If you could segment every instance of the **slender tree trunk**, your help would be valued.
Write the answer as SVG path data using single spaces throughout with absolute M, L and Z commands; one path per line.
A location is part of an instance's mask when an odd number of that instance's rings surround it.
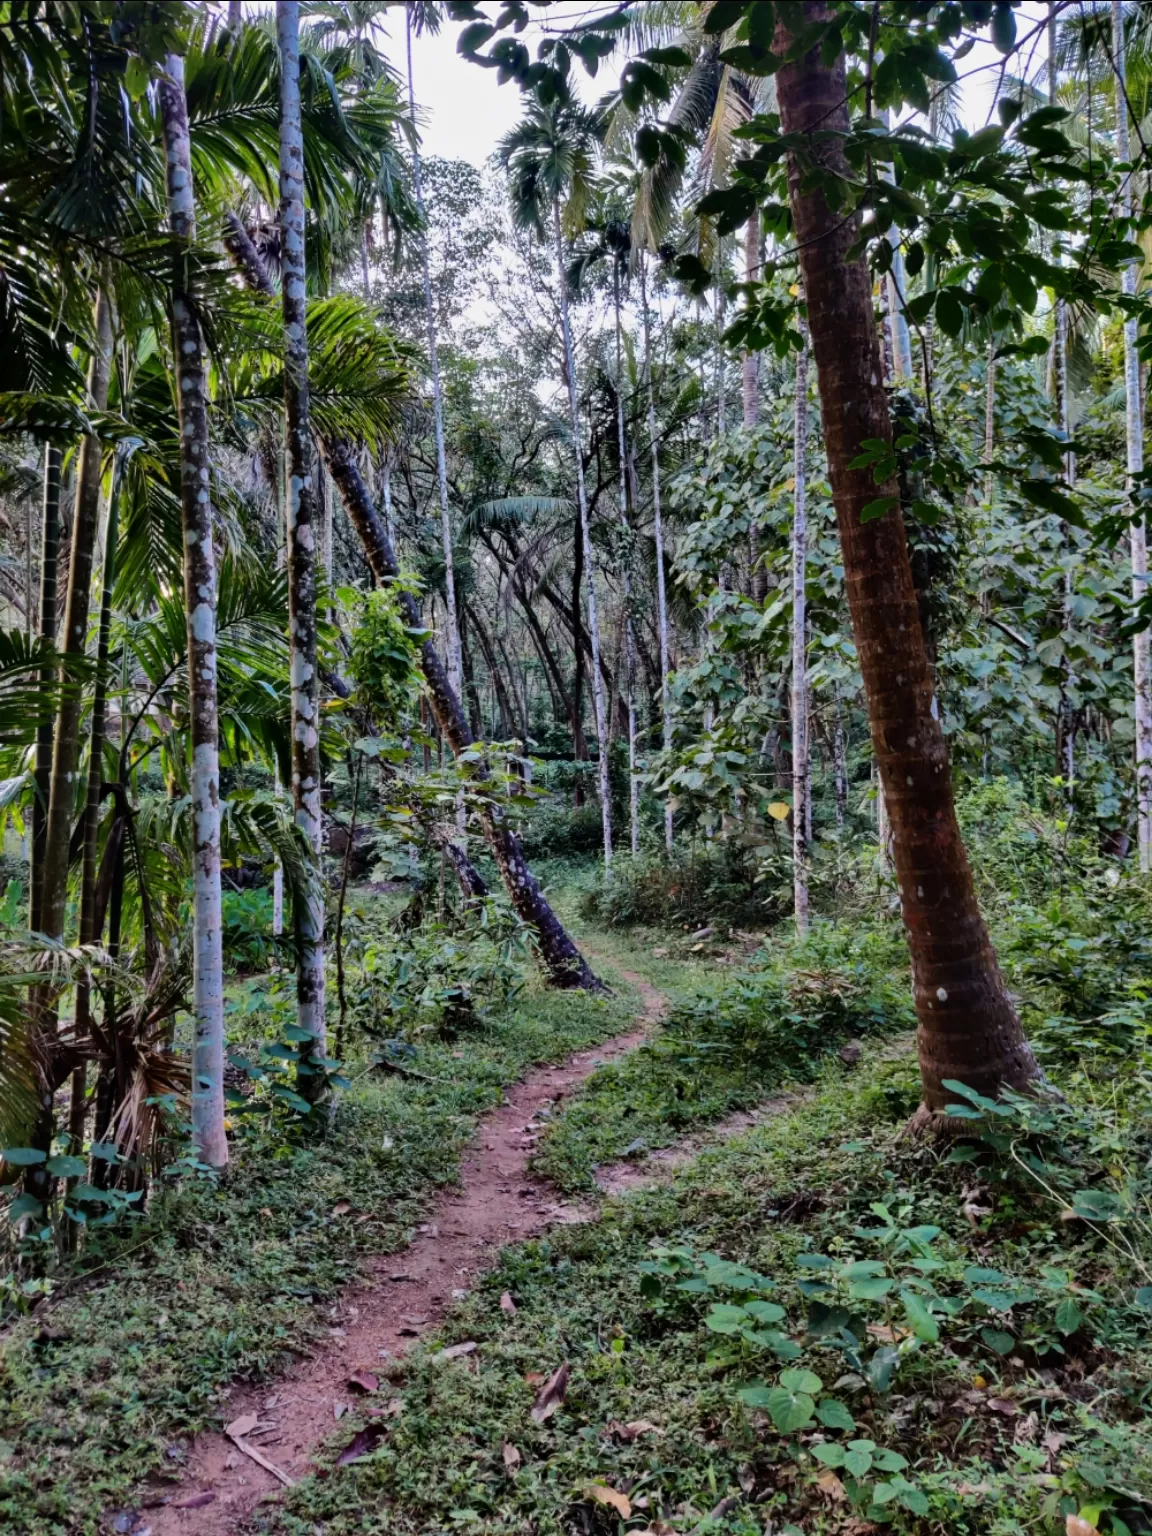
M 632 565 L 631 532 L 628 516 L 627 477 L 627 444 L 625 426 L 620 273 L 620 258 L 613 255 L 613 289 L 615 341 L 617 442 L 619 461 L 619 506 L 621 523 L 629 544 L 625 557 L 624 594 L 625 685 L 628 747 L 630 842 L 632 857 L 639 853 L 639 783 L 636 747 L 637 743 L 635 697 L 635 644 L 632 608 Z
M 223 1084 L 224 1048 L 220 821 L 216 630 L 216 567 L 207 402 L 207 359 L 198 314 L 188 290 L 184 255 L 177 258 L 171 304 L 180 430 L 182 519 L 184 535 L 184 582 L 192 751 L 191 779 L 194 856 L 193 903 L 193 1009 L 195 1029 L 192 1070 L 192 1130 L 198 1158 L 217 1169 L 228 1163 Z M 189 130 L 182 58 L 171 56 L 160 88 L 171 230 L 178 246 L 192 248 L 196 234 Z
M 662 520 L 660 459 L 656 415 L 651 330 L 647 293 L 646 268 L 646 254 L 641 251 L 639 259 L 641 286 L 641 308 L 644 338 L 644 367 L 647 397 L 649 434 L 651 443 L 655 562 L 656 568 L 657 614 L 660 666 L 660 696 L 663 746 L 666 753 L 670 752 L 672 744 L 669 626 L 664 561 L 664 544 Z M 673 814 L 670 806 L 665 807 L 665 845 L 669 851 L 673 846 Z
M 794 508 L 792 532 L 792 756 L 793 776 L 792 819 L 794 874 L 794 907 L 797 932 L 803 937 L 809 927 L 809 788 L 810 782 L 808 700 L 806 584 L 807 529 L 808 357 L 806 344 L 796 357 L 794 421 Z
M 1144 874 L 1152 873 L 1152 657 L 1150 632 L 1146 629 L 1134 636 L 1135 747 L 1139 869 Z M 1137 350 L 1137 320 L 1133 316 L 1124 322 L 1127 466 L 1129 492 L 1144 466 L 1139 357 Z M 1113 57 L 1116 74 L 1116 134 L 1118 159 L 1126 164 L 1130 157 L 1123 5 L 1120 0 L 1112 0 Z M 1148 560 L 1146 523 L 1143 515 L 1131 525 L 1132 597 L 1137 603 L 1148 596 Z M 1122 275 L 1122 288 L 1126 295 L 1135 296 L 1139 261 L 1126 262 Z M 1121 214 L 1131 218 L 1133 202 L 1130 179 L 1126 178 L 1121 191 Z
M 584 547 L 580 522 L 574 525 L 574 550 L 572 566 L 572 592 L 570 621 L 573 629 L 573 648 L 572 723 L 573 759 L 576 764 L 584 763 L 588 758 L 584 724 L 583 686 L 584 680 L 584 658 L 582 645 L 583 633 L 581 596 L 584 570 Z M 576 810 L 585 804 L 585 783 L 582 770 L 577 766 L 574 780 L 573 805 Z
M 573 439 L 577 497 L 587 585 L 588 631 L 592 651 L 591 686 L 598 744 L 598 761 L 605 869 L 610 870 L 613 850 L 612 835 L 610 776 L 610 744 L 607 727 L 604 684 L 600 662 L 601 650 L 596 588 L 596 569 L 593 550 L 581 444 L 581 430 L 574 348 L 571 330 L 559 201 L 553 201 L 553 225 L 557 278 L 560 300 L 562 338 Z
M 297 1023 L 313 1040 L 311 1072 L 301 1079 L 304 1090 L 317 1090 L 315 1062 L 325 1056 L 324 894 L 323 890 L 319 689 L 316 655 L 316 509 L 314 505 L 307 341 L 303 134 L 301 117 L 298 0 L 277 0 L 276 13 L 281 70 L 281 101 L 279 141 L 280 191 L 281 288 L 285 333 L 285 398 L 287 441 L 287 524 L 292 702 L 292 789 L 295 820 L 312 852 L 307 889 L 294 904 L 297 957 Z
M 717 436 L 723 438 L 727 429 L 726 406 L 725 356 L 723 338 L 724 329 L 725 297 L 723 277 L 724 265 L 724 244 L 722 236 L 717 242 L 716 280 L 714 290 L 714 332 Z
M 899 229 L 894 226 L 889 229 L 886 239 L 891 252 L 889 269 L 883 281 L 891 344 L 893 375 L 898 382 L 910 383 L 913 377 L 913 366 L 909 325 L 904 309 L 907 295 L 907 288 L 904 260 Z M 894 167 L 889 163 L 882 168 L 883 179 L 894 184 L 895 180 Z M 880 119 L 887 127 L 890 115 L 886 109 L 879 114 Z
M 742 398 L 743 424 L 746 429 L 754 428 L 759 422 L 759 355 L 750 348 L 745 348 L 742 361 Z M 756 281 L 759 273 L 760 215 L 758 209 L 750 215 L 745 227 L 744 252 L 744 283 L 749 286 Z M 747 306 L 751 305 L 750 295 L 745 301 Z
M 602 986 L 547 902 L 527 864 L 517 836 L 505 820 L 499 807 L 491 800 L 480 808 L 481 824 L 515 910 L 534 933 L 541 960 L 553 986 L 599 990 Z M 392 546 L 364 485 L 351 444 L 325 441 L 324 448 L 329 470 L 342 496 L 346 511 L 360 538 L 376 580 L 382 585 L 393 583 L 400 573 Z M 458 696 L 453 693 L 434 645 L 429 639 L 422 647 L 420 663 L 427 684 L 429 700 L 442 732 L 459 758 L 473 742 Z M 414 598 L 402 592 L 399 600 L 408 625 L 420 626 L 420 615 Z M 482 764 L 474 764 L 471 775 L 482 782 L 487 777 Z
M 847 746 L 843 718 L 843 712 L 838 689 L 834 694 L 833 750 L 834 780 L 836 808 L 836 820 L 838 832 L 843 832 L 846 821 L 848 780 L 847 759 Z
M 911 954 L 926 1115 L 943 1110 L 950 1098 L 943 1081 L 955 1078 L 984 1093 L 1033 1084 L 1040 1075 L 1008 994 L 979 907 L 955 813 L 950 774 L 900 510 L 862 523 L 862 508 L 879 495 L 899 496 L 895 475 L 878 489 L 870 469 L 851 468 L 865 439 L 893 441 L 884 389 L 866 260 L 848 255 L 859 236 L 859 222 L 828 206 L 822 181 L 789 156 L 790 198 L 818 374 L 829 474 L 838 522 L 849 604 L 872 728 L 873 744 L 891 820 L 902 913 Z M 836 177 L 849 174 L 841 145 L 849 131 L 844 56 L 825 63 L 818 47 L 783 65 L 776 77 L 783 133 L 807 135 L 813 161 Z M 797 11 L 804 25 L 825 23 L 833 12 L 826 0 L 807 0 Z M 783 21 L 778 26 L 775 50 L 786 55 L 794 36 Z
M 415 106 L 412 47 L 413 11 L 411 0 L 406 0 L 405 10 L 409 111 L 412 135 L 413 188 L 420 222 L 420 247 L 426 328 L 433 397 L 433 408 L 442 544 L 445 567 L 446 645 L 449 681 L 458 698 L 462 692 L 462 665 L 454 566 L 453 542 L 447 480 L 442 388 L 438 358 L 436 321 L 431 282 L 430 261 Z
M 43 498 L 39 636 L 42 642 L 54 646 L 56 639 L 56 622 L 59 542 L 60 536 L 61 450 L 48 444 L 45 451 L 44 494 Z M 45 720 L 38 726 L 35 765 L 36 796 L 33 807 L 33 837 L 30 882 L 30 928 L 36 933 L 43 929 L 43 875 L 53 747 L 53 728 L 50 720 Z M 53 668 L 43 668 L 40 677 L 41 685 L 47 691 L 53 682 Z

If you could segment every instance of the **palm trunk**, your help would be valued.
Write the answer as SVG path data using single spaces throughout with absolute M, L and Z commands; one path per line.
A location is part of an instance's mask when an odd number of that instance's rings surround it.
M 648 308 L 645 253 L 640 253 L 641 307 L 644 337 L 644 367 L 647 393 L 648 423 L 651 449 L 658 630 L 660 662 L 660 691 L 663 747 L 666 753 L 671 751 L 672 737 L 670 687 L 669 630 L 664 561 L 664 545 L 662 520 L 660 461 L 655 402 L 650 317 Z M 673 814 L 670 806 L 665 807 L 665 844 L 669 851 L 673 845 Z
M 716 267 L 717 275 L 714 290 L 714 342 L 715 356 L 717 437 L 723 438 L 727 428 L 726 405 L 725 355 L 723 342 L 725 299 L 723 280 L 724 241 L 722 237 L 717 240 Z
M 441 532 L 445 569 L 445 593 L 448 670 L 449 680 L 458 698 L 462 691 L 462 666 L 454 567 L 452 531 L 447 482 L 442 390 L 438 359 L 436 319 L 433 301 L 420 156 L 417 141 L 412 52 L 413 9 L 411 0 L 405 6 L 409 110 L 412 133 L 413 188 L 420 222 L 420 246 L 426 327 L 433 397 L 433 410 L 441 520 Z
M 177 258 L 171 305 L 180 430 L 182 523 L 184 534 L 184 582 L 192 753 L 191 783 L 194 871 L 193 886 L 193 1010 L 195 1031 L 192 1070 L 192 1131 L 198 1158 L 212 1167 L 223 1168 L 229 1160 L 224 1111 L 224 1050 L 219 767 L 216 638 L 216 568 L 207 401 L 207 359 L 197 310 L 187 291 L 182 257 Z M 171 230 L 177 245 L 191 249 L 196 235 L 188 119 L 182 57 L 171 56 L 160 92 Z
M 603 831 L 604 865 L 610 871 L 613 851 L 609 767 L 610 744 L 607 728 L 604 687 L 600 661 L 601 652 L 596 589 L 596 574 L 584 473 L 575 358 L 570 321 L 559 202 L 553 201 L 553 225 L 557 278 L 560 300 L 562 340 L 572 429 L 580 528 L 587 579 L 588 630 L 592 653 L 591 684 L 598 745 L 599 784 Z
M 39 636 L 45 644 L 55 645 L 60 521 L 61 471 L 62 454 L 58 448 L 47 444 L 45 452 L 44 494 L 43 498 Z M 30 927 L 35 933 L 43 930 L 43 877 L 53 746 L 52 721 L 45 720 L 38 726 L 35 765 L 36 796 L 33 807 L 33 832 L 30 883 Z M 47 692 L 53 681 L 52 669 L 44 668 L 40 675 L 41 685 Z
M 980 908 L 955 813 L 949 767 L 911 570 L 895 475 L 878 488 L 870 468 L 852 468 L 864 439 L 893 440 L 883 384 L 867 262 L 848 253 L 859 237 L 859 221 L 830 208 L 820 179 L 789 156 L 790 197 L 820 390 L 823 427 L 853 627 L 871 723 L 873 743 L 891 822 L 903 917 L 911 955 L 926 1115 L 943 1110 L 950 1098 L 943 1081 L 955 1078 L 986 1094 L 1033 1084 L 1040 1074 L 1006 989 Z M 844 56 L 825 63 L 819 46 L 783 65 L 776 77 L 783 133 L 807 135 L 813 161 L 837 177 L 849 174 L 841 146 L 849 131 Z M 828 0 L 807 0 L 798 10 L 803 25 L 826 24 L 833 12 Z M 861 511 L 879 495 L 893 497 L 893 511 L 863 523 Z M 795 37 L 784 21 L 778 25 L 775 51 L 786 55 Z
M 625 687 L 628 741 L 630 842 L 632 857 L 639 854 L 639 782 L 637 770 L 635 688 L 635 646 L 632 609 L 632 564 L 630 548 L 625 557 L 624 592 Z M 619 464 L 619 507 L 621 524 L 630 543 L 627 491 L 627 449 L 624 408 L 620 274 L 620 259 L 613 256 L 613 288 L 616 378 L 616 417 Z
M 1152 874 L 1152 654 L 1148 629 L 1134 636 L 1135 749 L 1139 871 Z M 1124 321 L 1124 342 L 1128 489 L 1130 493 L 1144 466 L 1139 357 L 1137 350 L 1137 319 L 1133 316 Z M 1118 160 L 1124 164 L 1130 160 L 1123 5 L 1120 0 L 1112 0 L 1113 57 L 1116 74 L 1116 132 Z M 1130 528 L 1133 602 L 1145 600 L 1148 590 L 1148 561 L 1146 524 L 1143 515 Z M 1127 262 L 1122 273 L 1123 293 L 1136 296 L 1138 260 Z M 1126 178 L 1122 185 L 1120 214 L 1132 217 L 1131 182 Z
M 287 447 L 286 523 L 287 527 L 292 698 L 292 789 L 295 820 L 312 852 L 307 888 L 294 907 L 297 954 L 297 1025 L 314 1041 L 301 1085 L 306 1091 L 317 1088 L 315 1061 L 325 1056 L 324 896 L 321 865 L 322 843 L 319 684 L 316 660 L 316 510 L 313 492 L 313 443 L 311 433 L 307 341 L 303 134 L 301 117 L 298 0 L 277 0 L 276 13 L 281 69 L 281 100 L 279 146 L 280 190 L 281 288 L 285 335 L 285 396 Z
M 807 532 L 806 475 L 808 429 L 808 357 L 806 344 L 796 357 L 794 433 L 794 508 L 792 532 L 792 756 L 793 778 L 792 819 L 794 871 L 794 905 L 796 928 L 801 937 L 809 930 L 809 898 L 808 875 L 810 830 L 809 797 L 810 777 L 808 715 L 806 581 Z

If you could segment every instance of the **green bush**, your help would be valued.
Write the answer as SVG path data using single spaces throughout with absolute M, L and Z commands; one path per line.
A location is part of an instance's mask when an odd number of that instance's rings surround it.
M 603 847 L 602 819 L 599 805 L 592 800 L 577 809 L 554 800 L 543 800 L 531 813 L 521 833 L 522 841 L 527 858 L 556 858 L 582 854 L 599 854 Z
M 222 944 L 226 962 L 240 969 L 252 971 L 265 966 L 276 947 L 272 932 L 272 893 L 268 888 L 239 889 L 222 891 Z
M 695 851 L 675 850 L 670 854 L 646 855 L 636 859 L 617 859 L 610 878 L 601 880 L 581 898 L 581 915 L 612 928 L 634 926 L 699 928 L 718 924 L 761 929 L 778 921 L 788 910 L 791 899 L 791 875 L 783 840 L 777 853 L 772 847 L 758 849 L 755 862 L 735 843 L 723 841 Z

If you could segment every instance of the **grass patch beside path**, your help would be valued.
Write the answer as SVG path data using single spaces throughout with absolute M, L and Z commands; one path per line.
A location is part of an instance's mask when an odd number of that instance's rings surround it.
M 1143 1405 L 1152 1388 L 1149 1316 L 1136 1294 L 1152 1245 L 1141 1226 L 1135 1264 L 1102 1226 L 1062 1219 L 1067 1180 L 1058 1173 L 1055 1201 L 1014 1161 L 984 1148 L 960 1163 L 900 1137 L 919 1095 L 915 1061 L 869 1046 L 857 1072 L 832 1063 L 815 1099 L 704 1155 L 672 1184 L 611 1203 L 600 1220 L 506 1251 L 499 1266 L 452 1315 L 441 1336 L 394 1369 L 383 1394 L 403 1404 L 369 1457 L 298 1486 L 266 1521 L 283 1536 L 601 1536 L 632 1530 L 758 1536 L 766 1530 L 990 1533 L 1056 1536 L 1072 1512 L 1111 1536 L 1148 1531 L 1152 1494 L 1152 1440 Z M 1060 1133 L 1086 1152 L 1070 1178 L 1116 1185 L 1108 1160 L 1139 1170 L 1146 1151 L 1140 1123 L 1085 1105 Z M 531 1415 L 541 1383 L 567 1364 L 565 1399 L 542 1423 Z M 438 1346 L 473 1340 L 479 1351 L 450 1361 L 435 1359 Z M 361 1420 L 341 1423 L 338 1445 L 348 1444 Z
M 322 1142 L 293 1145 L 253 1130 L 237 1142 L 225 1184 L 157 1191 L 145 1219 L 85 1258 L 100 1270 L 57 1274 L 60 1295 L 8 1329 L 0 1358 L 0 1529 L 28 1536 L 79 1536 L 104 1530 L 100 1517 L 152 1470 L 179 1467 L 187 1437 L 218 1416 L 223 1386 L 236 1377 L 261 1377 L 306 1343 L 326 1322 L 326 1304 L 356 1273 L 360 1254 L 393 1252 L 405 1244 L 439 1187 L 453 1182 L 477 1116 L 500 1103 L 502 1089 L 534 1064 L 550 1062 L 629 1028 L 635 999 L 549 993 L 533 982 L 502 1018 L 451 1045 L 423 1044 L 414 1065 L 437 1083 L 377 1073 L 361 1077 L 342 1104 L 335 1132 Z

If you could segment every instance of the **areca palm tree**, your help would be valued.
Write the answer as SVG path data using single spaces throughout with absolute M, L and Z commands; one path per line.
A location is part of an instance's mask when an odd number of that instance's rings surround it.
M 579 231 L 591 189 L 592 149 L 603 128 L 599 117 L 567 100 L 548 107 L 532 102 L 523 123 L 502 139 L 496 155 L 509 175 L 514 223 L 544 239 L 549 221 L 558 282 L 563 356 L 571 424 L 576 487 L 587 588 L 588 628 L 592 654 L 592 689 L 599 753 L 598 763 L 605 867 L 610 869 L 613 851 L 607 715 L 601 671 L 601 643 L 597 599 L 597 568 L 592 540 L 584 471 L 578 383 L 565 274 L 565 224 L 570 234 Z

